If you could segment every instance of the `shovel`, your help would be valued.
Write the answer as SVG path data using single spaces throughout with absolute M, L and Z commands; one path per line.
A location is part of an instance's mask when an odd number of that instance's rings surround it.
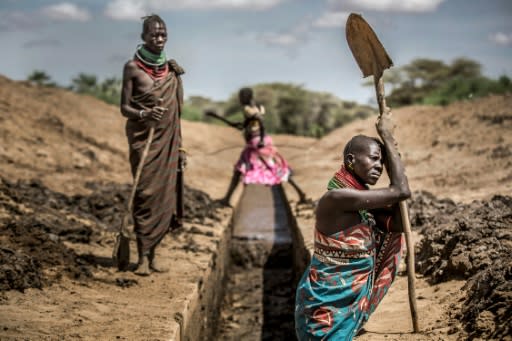
M 137 168 L 131 192 L 126 211 L 122 220 L 120 229 L 115 241 L 112 257 L 114 263 L 120 271 L 125 271 L 129 265 L 130 251 L 129 244 L 131 231 L 129 231 L 128 226 L 129 219 L 132 212 L 134 198 L 144 164 L 148 154 L 153 138 L 155 129 L 154 125 L 150 125 L 149 131 L 146 143 Z
M 241 129 L 241 123 L 238 123 L 232 122 L 221 116 L 212 111 L 206 111 L 204 115 L 209 116 L 219 120 L 227 124 L 232 127 L 236 128 L 237 129 Z
M 359 66 L 363 73 L 363 77 L 373 75 L 380 115 L 382 115 L 386 109 L 386 104 L 384 96 L 384 86 L 382 78 L 383 71 L 393 65 L 392 61 L 374 32 L 367 22 L 363 19 L 361 15 L 351 13 L 348 18 L 346 25 L 346 37 L 350 48 Z M 410 223 L 406 201 L 399 202 L 407 249 L 407 267 L 408 283 L 409 303 L 413 325 L 413 329 L 415 333 L 419 331 L 415 289 L 414 246 L 412 239 Z

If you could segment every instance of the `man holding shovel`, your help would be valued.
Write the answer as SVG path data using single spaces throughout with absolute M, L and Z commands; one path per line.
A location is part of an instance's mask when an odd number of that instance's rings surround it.
M 411 196 L 407 179 L 404 173 L 404 168 L 397 152 L 393 135 L 393 125 L 390 118 L 391 114 L 387 112 L 378 120 L 377 129 L 383 143 L 376 139 L 361 135 L 353 137 L 345 146 L 343 163 L 328 184 L 327 191 L 318 202 L 316 213 L 314 254 L 297 287 L 295 318 L 295 326 L 298 340 L 340 340 L 351 341 L 381 301 L 391 285 L 396 275 L 403 247 L 402 224 L 398 202 Z M 383 172 L 384 164 L 389 176 L 390 184 L 388 188 L 369 189 L 367 185 L 375 185 Z
M 414 254 L 410 234 L 410 226 L 405 201 L 411 194 L 393 135 L 394 126 L 391 121 L 391 114 L 385 103 L 382 76 L 384 70 L 393 64 L 370 26 L 358 14 L 350 14 L 346 26 L 347 40 L 354 56 L 365 77 L 373 74 L 380 114 L 377 123 L 377 131 L 383 142 L 361 135 L 353 137 L 344 148 L 344 163 L 328 184 L 328 191 L 320 200 L 316 209 L 315 250 L 309 266 L 297 286 L 295 318 L 297 337 L 301 340 L 352 340 L 381 301 L 395 278 L 403 247 L 402 232 L 405 232 L 408 251 L 408 269 L 409 297 L 414 331 L 418 332 L 418 325 L 414 292 Z M 390 184 L 388 188 L 370 190 L 367 185 L 374 185 L 381 176 L 384 164 L 389 176 Z
M 132 174 L 135 180 L 129 207 L 133 216 L 139 259 L 136 274 L 147 276 L 153 271 L 160 272 L 167 270 L 159 266 L 155 258 L 155 249 L 169 230 L 181 226 L 183 202 L 178 193 L 182 194 L 181 171 L 185 162 L 185 155 L 181 145 L 180 113 L 183 102 L 183 90 L 180 76 L 185 71 L 173 60 L 167 60 L 164 49 L 167 38 L 166 24 L 158 15 L 151 15 L 144 18 L 141 37 L 144 43 L 138 46 L 133 59 L 127 62 L 124 67 L 121 106 L 121 112 L 127 119 L 126 130 L 129 146 L 129 156 Z M 126 263 L 125 259 L 119 261 Z

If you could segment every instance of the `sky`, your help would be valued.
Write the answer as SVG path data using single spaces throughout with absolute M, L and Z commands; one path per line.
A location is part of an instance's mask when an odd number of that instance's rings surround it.
M 187 71 L 183 78 L 186 96 L 202 96 L 217 100 L 225 100 L 241 87 L 264 82 L 284 82 L 302 85 L 309 90 L 330 92 L 342 99 L 364 103 L 375 103 L 373 88 L 363 86 L 364 80 L 347 44 L 345 36 L 345 22 L 350 12 L 361 13 L 374 30 L 396 66 L 403 66 L 420 57 L 441 60 L 448 64 L 460 56 L 480 62 L 484 75 L 495 79 L 504 74 L 512 78 L 512 0 L 506 0 L 70 0 L 62 2 L 55 0 L 0 0 L 0 44 L 4 50 L 0 65 L 0 74 L 15 80 L 25 79 L 34 69 L 43 70 L 61 85 L 70 85 L 72 79 L 81 72 L 97 75 L 100 80 L 109 77 L 121 78 L 124 63 L 131 58 L 140 40 L 143 16 L 152 13 L 160 14 L 168 28 L 167 56 L 176 60 Z

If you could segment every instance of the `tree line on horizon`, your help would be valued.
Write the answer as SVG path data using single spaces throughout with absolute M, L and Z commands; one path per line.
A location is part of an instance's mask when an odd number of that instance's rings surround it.
M 397 107 L 415 104 L 438 105 L 447 105 L 453 102 L 468 99 L 482 97 L 492 94 L 501 94 L 512 91 L 512 83 L 509 77 L 502 75 L 497 80 L 491 79 L 482 75 L 482 67 L 480 63 L 466 58 L 458 58 L 447 64 L 442 61 L 424 58 L 419 58 L 401 67 L 394 67 L 384 72 L 383 79 L 387 87 L 391 88 L 386 98 L 389 106 Z M 364 85 L 373 86 L 373 79 L 364 83 Z
M 51 77 L 44 71 L 40 70 L 35 70 L 27 77 L 27 81 L 42 86 L 64 88 L 80 94 L 90 95 L 110 104 L 119 105 L 121 96 L 121 92 L 122 80 L 116 77 L 111 77 L 107 78 L 102 81 L 99 81 L 96 75 L 84 73 L 80 73 L 72 79 L 71 84 L 67 86 L 62 86 L 53 81 Z
M 325 92 L 319 92 L 306 89 L 301 85 L 276 82 L 274 83 L 265 83 L 252 85 L 255 101 L 265 107 L 266 113 L 263 118 L 266 131 L 273 134 L 285 134 L 307 136 L 319 138 L 333 130 L 346 124 L 356 119 L 363 119 L 377 113 L 376 109 L 368 105 L 361 105 L 353 101 L 344 101 L 332 94 Z M 189 106 L 195 113 L 195 117 L 200 118 L 205 110 L 212 110 L 232 121 L 242 122 L 244 117 L 238 98 L 238 92 L 234 92 L 226 101 L 214 102 L 199 96 L 190 97 L 188 101 Z M 203 120 L 213 122 L 213 119 L 203 116 Z
M 509 77 L 504 75 L 495 80 L 482 75 L 481 66 L 478 62 L 465 58 L 459 58 L 448 64 L 439 60 L 419 58 L 401 67 L 394 67 L 385 71 L 383 77 L 388 94 L 386 98 L 389 107 L 399 107 L 415 104 L 438 105 L 446 105 L 456 101 L 465 100 L 512 91 L 512 83 Z M 342 126 L 353 120 L 365 118 L 376 113 L 376 109 L 368 105 L 362 105 L 352 101 L 344 101 L 329 93 L 307 90 L 301 85 L 279 82 L 253 85 L 256 101 L 264 105 L 268 113 L 264 119 L 266 129 L 270 133 L 274 133 L 321 137 L 333 130 Z M 41 86 L 65 88 L 80 94 L 90 95 L 112 105 L 120 105 L 122 80 L 113 76 L 100 81 L 94 74 L 80 73 L 73 78 L 70 85 L 63 87 L 54 82 L 48 74 L 41 70 L 34 70 L 26 80 Z M 187 120 L 220 123 L 204 115 L 204 110 L 213 110 L 227 118 L 234 121 L 241 121 L 244 117 L 238 102 L 238 93 L 234 92 L 226 101 L 216 101 L 200 96 L 190 96 L 185 102 L 182 117 Z M 364 85 L 373 86 L 373 80 L 369 79 Z

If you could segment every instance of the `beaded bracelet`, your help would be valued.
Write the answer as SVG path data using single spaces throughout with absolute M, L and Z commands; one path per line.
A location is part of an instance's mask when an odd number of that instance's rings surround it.
M 141 119 L 145 118 L 143 116 L 144 109 L 143 109 L 139 111 L 139 118 Z

